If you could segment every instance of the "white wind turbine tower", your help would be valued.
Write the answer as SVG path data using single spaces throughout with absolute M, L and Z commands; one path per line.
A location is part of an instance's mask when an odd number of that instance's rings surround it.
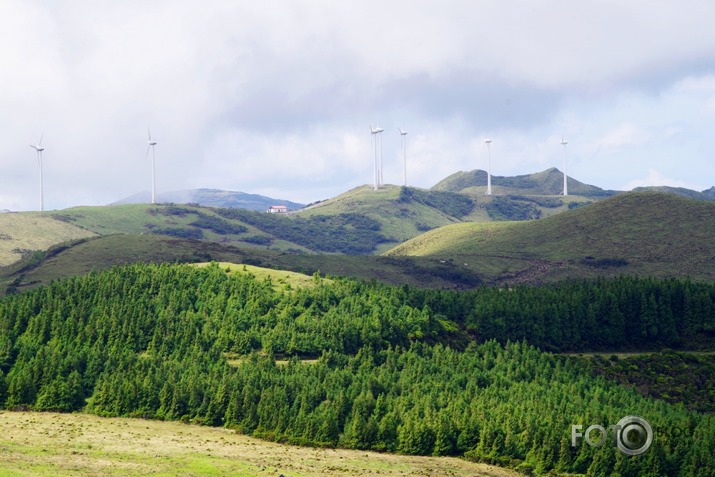
M 373 187 L 374 191 L 378 189 L 378 185 L 379 179 L 378 180 L 377 153 L 377 144 L 379 140 L 377 136 L 382 130 L 378 127 L 372 128 L 374 127 L 370 126 L 370 132 L 375 142 L 375 161 L 373 169 L 373 179 L 375 183 Z
M 491 139 L 487 138 L 485 138 L 484 142 L 486 149 L 487 147 L 488 155 L 487 186 L 487 190 L 486 195 L 492 195 L 491 180 L 491 166 L 490 149 L 490 145 L 492 141 Z
M 152 152 L 152 180 L 151 199 L 151 203 L 154 204 L 156 203 L 155 173 L 155 155 L 154 146 L 158 143 L 152 140 L 149 125 L 147 129 L 148 131 L 148 147 L 146 152 L 145 159 L 148 158 L 150 148 Z
M 563 195 L 566 196 L 568 195 L 567 186 L 567 172 L 566 151 L 566 147 L 564 147 L 568 144 L 567 140 L 566 142 L 562 136 L 560 143 L 562 145 L 563 149 L 564 164 L 563 181 Z
M 382 185 L 382 156 L 381 137 L 380 135 L 384 130 L 378 126 L 374 128 L 370 125 L 370 133 L 374 136 L 375 144 L 375 159 L 374 182 L 374 190 L 378 190 L 379 186 Z
M 398 128 L 401 138 L 401 143 L 403 155 L 403 165 L 404 167 L 403 172 L 404 186 L 407 187 L 407 174 L 406 169 L 407 171 L 406 162 L 406 139 L 407 131 L 401 128 Z
M 376 138 L 379 144 L 379 168 L 378 185 L 381 186 L 384 184 L 383 179 L 383 168 L 382 151 L 381 134 L 384 130 L 378 126 L 376 126 Z
M 36 150 L 37 154 L 38 162 L 40 169 L 40 191 L 41 207 L 41 211 L 44 211 L 44 192 L 43 175 L 42 152 L 45 150 L 42 146 L 43 133 L 37 145 L 29 145 Z

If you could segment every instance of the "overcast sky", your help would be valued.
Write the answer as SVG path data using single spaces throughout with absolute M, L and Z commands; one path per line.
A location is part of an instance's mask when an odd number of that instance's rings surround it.
M 715 1 L 467 0 L 341 1 L 337 0 L 65 1 L 0 0 L 0 209 L 38 210 L 40 173 L 35 151 L 27 146 L 43 137 L 46 209 L 106 204 L 151 187 L 151 162 L 146 157 L 148 124 L 155 141 L 158 192 L 203 187 L 236 190 L 306 203 L 330 197 L 373 180 L 373 150 L 368 126 L 377 124 L 385 130 L 382 136 L 385 183 L 402 184 L 399 126 L 407 130 L 408 184 L 428 188 L 452 172 L 486 168 L 485 134 L 490 137 L 493 175 L 526 174 L 564 165 L 560 137 L 566 138 L 569 176 L 608 189 L 628 190 L 638 185 L 671 185 L 703 190 L 715 184 Z

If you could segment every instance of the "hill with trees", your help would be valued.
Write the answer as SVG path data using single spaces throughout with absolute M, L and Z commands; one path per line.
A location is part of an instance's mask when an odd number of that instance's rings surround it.
M 595 375 L 584 361 L 545 353 L 523 340 L 554 349 L 630 349 L 644 344 L 682 346 L 712 343 L 715 290 L 713 285 L 639 279 L 568 284 L 546 288 L 484 289 L 464 293 L 422 290 L 346 280 L 323 281 L 316 275 L 310 288 L 277 287 L 267 278 L 258 280 L 250 274 L 230 273 L 218 265 L 201 268 L 178 265 L 132 265 L 62 281 L 0 301 L 0 402 L 5 408 L 63 411 L 83 410 L 105 416 L 133 416 L 228 426 L 261 438 L 296 444 L 380 450 L 408 454 L 455 455 L 539 474 L 551 471 L 597 475 L 712 475 L 715 440 L 713 417 L 648 398 Z M 570 446 L 570 424 L 613 423 L 630 414 L 646 416 L 658 434 L 651 450 L 638 459 L 628 458 L 613 447 Z M 678 437 L 662 431 L 677 428 Z

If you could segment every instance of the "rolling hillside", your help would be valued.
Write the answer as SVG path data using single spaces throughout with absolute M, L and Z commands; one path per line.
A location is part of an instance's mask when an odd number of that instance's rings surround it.
M 139 262 L 148 263 L 192 263 L 212 261 L 262 266 L 282 270 L 290 270 L 310 275 L 316 272 L 334 276 L 349 276 L 401 285 L 405 284 L 428 288 L 448 288 L 459 289 L 472 288 L 480 283 L 481 278 L 471 271 L 457 267 L 452 263 L 441 263 L 429 258 L 413 257 L 354 256 L 331 254 L 294 254 L 257 246 L 234 246 L 212 242 L 150 234 L 136 235 L 112 235 L 68 242 L 51 247 L 47 252 L 29 255 L 20 261 L 0 269 L 0 296 L 25 291 L 60 279 L 108 269 L 115 266 Z
M 463 263 L 475 272 L 490 275 L 498 282 L 546 282 L 571 277 L 630 274 L 689 277 L 705 280 L 715 280 L 715 243 L 711 239 L 715 233 L 715 204 L 683 198 L 672 194 L 647 192 L 622 194 L 592 205 L 538 221 L 515 223 L 489 224 L 467 223 L 451 225 L 425 234 L 398 246 L 385 255 L 392 256 L 420 256 Z M 501 265 L 501 270 L 495 272 L 494 267 Z
M 535 221 L 463 223 L 456 222 L 420 235 L 379 256 L 359 254 L 309 253 L 310 247 L 327 246 L 365 246 L 384 237 L 381 223 L 367 216 L 354 223 L 362 214 L 348 214 L 350 201 L 327 204 L 323 210 L 336 212 L 333 216 L 320 214 L 292 217 L 280 217 L 235 209 L 180 208 L 165 206 L 132 206 L 69 209 L 61 213 L 59 224 L 88 235 L 105 234 L 101 238 L 64 244 L 44 253 L 29 255 L 25 261 L 3 269 L 0 278 L 1 290 L 17 291 L 56 279 L 131 262 L 230 261 L 303 272 L 356 277 L 396 284 L 407 284 L 428 287 L 464 289 L 486 284 L 554 282 L 561 279 L 632 274 L 659 276 L 685 276 L 705 280 L 715 280 L 715 246 L 710 239 L 715 233 L 715 203 L 684 198 L 671 194 L 647 192 L 623 194 L 554 216 Z M 406 209 L 438 214 L 438 210 L 418 202 L 419 197 L 404 205 Z M 200 219 L 199 225 L 221 230 L 232 227 L 234 233 L 221 234 L 191 224 Z M 264 245 L 250 244 L 245 238 L 266 237 Z M 396 189 L 378 192 L 385 195 L 398 193 Z M 250 224 L 253 220 L 268 220 L 272 222 Z M 383 242 L 378 247 L 388 246 L 397 242 Z M 201 231 L 201 239 L 190 236 Z M 392 204 L 401 203 L 393 195 Z M 298 245 L 288 239 L 304 241 Z
M 428 230 L 460 221 L 471 212 L 474 206 L 474 200 L 461 194 L 439 191 L 428 191 L 416 188 L 387 185 L 377 191 L 368 186 L 358 187 L 336 197 L 310 206 L 298 212 L 299 216 L 308 217 L 319 215 L 334 215 L 344 213 L 359 214 L 377 221 L 380 225 L 382 233 L 396 242 L 404 241 Z M 382 249 L 387 250 L 389 246 Z

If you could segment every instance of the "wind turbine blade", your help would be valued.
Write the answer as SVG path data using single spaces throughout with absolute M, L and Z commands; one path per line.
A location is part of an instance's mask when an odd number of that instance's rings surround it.
M 148 125 L 147 129 L 148 133 L 148 139 L 150 143 L 151 141 L 151 137 L 150 128 Z
M 38 147 L 41 147 L 42 146 L 42 142 L 44 134 L 45 133 L 42 133 L 40 139 L 38 143 Z
M 151 149 L 152 146 L 150 144 L 147 148 L 145 156 L 145 161 L 148 157 L 148 154 L 150 149 Z

